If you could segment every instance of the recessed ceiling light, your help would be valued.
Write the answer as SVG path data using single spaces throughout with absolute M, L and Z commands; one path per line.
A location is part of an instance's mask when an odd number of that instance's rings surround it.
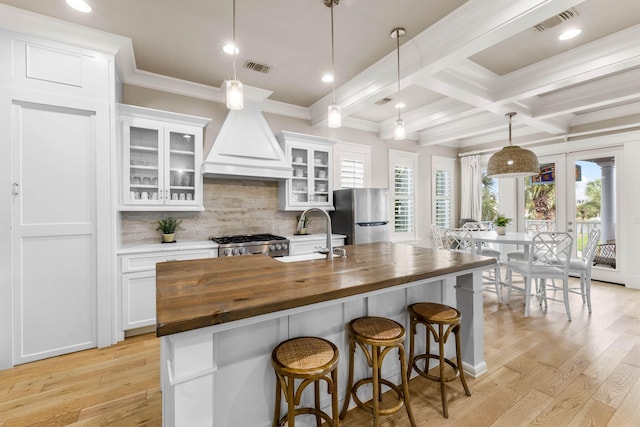
M 229 43 L 223 46 L 223 51 L 228 54 L 231 55 L 236 55 L 239 53 L 239 49 L 232 43 Z
M 572 28 L 562 33 L 558 38 L 560 40 L 568 40 L 573 38 L 579 35 L 582 31 L 581 29 L 577 28 Z
M 66 0 L 66 3 L 71 7 L 81 12 L 88 13 L 92 11 L 91 7 L 86 1 L 82 0 Z
M 329 73 L 322 75 L 322 81 L 326 83 L 330 83 L 333 82 L 334 79 L 333 74 Z
M 406 107 L 406 105 L 403 101 L 399 101 L 395 104 L 395 108 L 397 109 L 401 109 Z

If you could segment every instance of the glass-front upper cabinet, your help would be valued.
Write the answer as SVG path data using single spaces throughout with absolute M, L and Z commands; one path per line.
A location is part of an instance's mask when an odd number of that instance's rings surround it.
M 278 138 L 292 166 L 292 177 L 281 183 L 280 188 L 279 206 L 281 210 L 303 210 L 309 207 L 317 207 L 333 210 L 332 157 L 332 146 L 336 141 L 321 137 L 299 134 L 291 132 L 283 132 Z
M 203 210 L 202 181 L 201 171 L 203 127 L 210 121 L 208 119 L 119 104 L 118 109 L 121 128 L 122 189 L 120 210 L 157 210 L 172 211 Z

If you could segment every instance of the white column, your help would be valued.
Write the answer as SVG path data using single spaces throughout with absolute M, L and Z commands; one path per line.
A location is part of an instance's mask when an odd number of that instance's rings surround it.
M 615 233 L 615 164 L 612 160 L 605 162 L 598 162 L 598 164 L 601 168 L 602 179 L 601 196 L 601 210 L 600 214 L 601 218 L 601 241 L 605 242 L 616 238 Z

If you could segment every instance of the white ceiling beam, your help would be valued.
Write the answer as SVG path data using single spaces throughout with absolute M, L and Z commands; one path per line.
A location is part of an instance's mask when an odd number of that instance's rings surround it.
M 407 112 L 402 115 L 405 121 L 408 134 L 427 128 L 433 127 L 462 119 L 478 113 L 477 109 L 470 108 L 468 104 L 462 103 L 453 99 L 443 98 L 424 106 Z M 389 139 L 393 137 L 393 132 L 396 118 L 394 117 L 384 121 L 380 125 L 379 137 L 382 139 Z
M 419 138 L 419 145 L 423 146 L 430 145 L 435 145 L 452 141 L 459 141 L 463 139 L 494 132 L 496 132 L 501 129 L 506 129 L 507 123 L 504 118 L 501 118 L 491 113 L 481 112 L 479 114 L 454 122 L 434 128 L 429 129 L 418 132 Z
M 425 87 L 429 89 L 440 93 L 448 97 L 456 99 L 481 109 L 492 112 L 498 115 L 504 115 L 513 111 L 517 112 L 527 124 L 541 131 L 554 134 L 567 133 L 569 124 L 555 120 L 533 119 L 529 104 L 526 100 L 521 101 L 517 106 L 506 104 L 501 100 L 492 100 L 491 88 L 467 83 L 467 79 L 460 78 L 458 74 L 450 73 L 448 69 L 440 72 L 426 82 Z
M 547 95 L 538 97 L 534 110 L 534 118 L 540 118 L 553 117 L 557 115 L 603 107 L 622 102 L 630 102 L 640 99 L 640 70 L 635 70 L 605 78 L 576 87 L 573 87 Z
M 471 0 L 401 46 L 401 68 L 409 74 L 418 73 L 417 80 L 430 78 L 434 73 L 508 38 L 556 14 L 582 3 L 584 0 Z M 336 102 L 342 107 L 343 115 L 353 114 L 393 91 L 397 83 L 395 74 L 396 52 L 392 52 L 336 90 Z M 311 120 L 316 123 L 322 119 L 333 99 L 330 93 L 310 107 Z M 421 67 L 415 67 L 415 61 L 421 61 Z
M 576 115 L 571 124 L 572 127 L 608 120 L 617 119 L 622 117 L 635 116 L 640 115 L 640 102 L 636 102 L 634 103 L 626 104 L 592 112 Z
M 592 42 L 518 70 L 503 76 L 496 91 L 496 98 L 505 100 L 518 99 L 535 96 L 581 83 L 604 76 L 608 74 L 627 70 L 640 65 L 640 24 L 603 38 Z

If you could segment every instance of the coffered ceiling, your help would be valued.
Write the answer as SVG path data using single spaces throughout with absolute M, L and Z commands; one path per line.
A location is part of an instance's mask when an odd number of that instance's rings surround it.
M 519 113 L 514 120 L 514 141 L 521 144 L 640 127 L 640 4 L 635 0 L 342 0 L 334 7 L 336 99 L 343 109 L 343 126 L 377 132 L 382 139 L 390 139 L 397 112 L 394 106 L 399 99 L 407 105 L 402 111 L 409 134 L 420 145 L 445 144 L 468 151 L 505 140 L 507 122 L 503 115 L 511 110 Z M 233 75 L 231 57 L 222 52 L 222 46 L 232 38 L 232 0 L 87 0 L 95 10 L 87 15 L 71 10 L 63 0 L 0 0 L 4 4 L 50 17 L 46 24 L 31 14 L 4 7 L 0 14 L 0 27 L 15 30 L 42 32 L 60 40 L 116 53 L 123 82 L 223 102 L 222 84 Z M 321 76 L 331 69 L 330 12 L 322 0 L 237 0 L 238 77 L 244 84 L 273 91 L 264 110 L 309 120 L 312 125 L 325 126 L 327 106 L 332 102 L 331 84 L 321 83 Z M 401 40 L 401 91 L 397 91 L 396 41 L 390 37 L 391 29 L 401 26 L 408 32 Z M 570 27 L 582 28 L 582 33 L 572 40 L 560 41 L 557 36 Z M 267 74 L 245 68 L 247 60 L 270 68 Z M 59 20 L 79 25 L 63 25 Z M 534 28 L 544 22 L 544 30 Z

